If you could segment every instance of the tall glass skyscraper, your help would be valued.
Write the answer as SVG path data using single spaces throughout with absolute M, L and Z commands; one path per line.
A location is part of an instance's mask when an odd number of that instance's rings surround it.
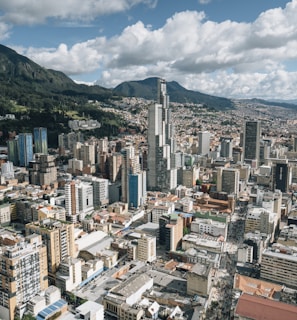
M 177 169 L 172 166 L 171 158 L 176 149 L 174 137 L 174 128 L 171 117 L 169 106 L 169 98 L 167 93 L 165 80 L 159 78 L 158 85 L 158 98 L 156 103 L 149 106 L 148 115 L 148 160 L 147 164 L 148 170 L 148 190 L 165 191 L 169 191 L 176 187 L 177 183 Z
M 35 153 L 49 154 L 48 153 L 48 149 L 47 132 L 47 128 L 40 127 L 38 128 L 34 128 L 34 145 Z
M 257 166 L 259 164 L 260 156 L 260 145 L 261 129 L 261 125 L 260 121 L 246 121 L 244 126 L 244 130 L 243 137 L 244 137 L 243 144 L 243 149 L 244 155 L 243 157 L 244 161 L 248 163 L 252 161 L 256 161 Z
M 18 136 L 18 141 L 19 161 L 19 165 L 22 166 L 26 167 L 30 164 L 28 163 L 33 160 L 33 138 L 31 133 L 20 133 Z

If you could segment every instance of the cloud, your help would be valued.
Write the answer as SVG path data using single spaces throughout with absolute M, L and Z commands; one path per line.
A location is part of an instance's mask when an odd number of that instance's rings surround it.
M 10 34 L 10 32 L 11 26 L 8 24 L 0 20 L 0 39 L 1 41 L 8 38 Z
M 212 1 L 210 0 L 199 0 L 199 3 L 203 5 L 206 4 L 210 3 Z
M 176 80 L 189 89 L 198 90 L 217 95 L 232 97 L 255 97 L 296 98 L 297 76 L 295 70 L 286 70 L 286 65 L 291 61 L 297 61 L 297 26 L 295 21 L 297 14 L 297 0 L 291 0 L 284 9 L 276 8 L 263 12 L 253 23 L 241 23 L 228 20 L 219 23 L 207 20 L 203 12 L 187 11 L 177 13 L 168 19 L 162 27 L 154 30 L 151 26 L 146 26 L 140 21 L 125 28 L 122 33 L 111 38 L 100 37 L 68 47 L 63 43 L 56 49 L 38 50 L 30 48 L 24 53 L 34 60 L 44 66 L 60 70 L 70 75 L 76 75 L 100 70 L 101 76 L 98 82 L 107 87 L 113 87 L 122 81 L 140 79 L 150 76 L 161 76 L 169 80 Z M 130 1 L 129 5 L 136 4 Z
M 5 12 L 3 19 L 10 23 L 22 25 L 31 25 L 45 22 L 49 18 L 71 20 L 90 21 L 101 15 L 111 14 L 126 11 L 139 4 L 142 3 L 152 8 L 156 7 L 157 0 L 82 0 L 53 0 L 49 1 L 31 0 L 0 0 L 0 11 Z

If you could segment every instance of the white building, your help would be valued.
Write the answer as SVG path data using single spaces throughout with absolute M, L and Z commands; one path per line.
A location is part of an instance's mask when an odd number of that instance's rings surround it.
M 80 180 L 76 180 L 70 182 L 65 185 L 65 201 L 66 215 L 66 219 L 74 223 L 78 221 L 82 221 L 86 215 L 91 213 L 94 209 L 93 200 L 93 187 L 91 183 L 85 182 L 81 182 Z
M 175 210 L 175 204 L 172 202 L 157 202 L 153 208 L 151 214 L 151 222 L 158 224 L 159 224 L 159 218 L 163 215 L 168 215 L 172 214 Z
M 107 179 L 100 178 L 89 175 L 86 175 L 78 177 L 82 182 L 88 182 L 92 184 L 93 188 L 93 199 L 94 207 L 98 207 L 106 205 L 109 203 L 109 190 L 108 186 L 109 184 L 109 180 Z
M 82 281 L 82 260 L 80 259 L 70 257 L 65 259 L 60 263 L 58 271 L 56 274 L 56 286 L 60 288 L 62 292 L 66 291 L 70 292 L 80 285 Z
M 138 240 L 137 251 L 137 259 L 141 261 L 145 261 L 150 262 L 154 261 L 156 258 L 156 237 L 153 237 L 148 235 L 142 234 L 140 239 Z
M 202 219 L 196 218 L 191 224 L 191 232 L 192 232 L 200 234 L 208 234 L 215 237 L 223 236 L 225 240 L 226 238 L 227 240 L 227 232 L 228 228 L 227 224 L 209 219 Z
M 198 149 L 198 154 L 201 155 L 207 155 L 209 154 L 210 144 L 210 132 L 206 131 L 202 131 L 204 132 L 199 132 L 198 135 L 199 142 Z

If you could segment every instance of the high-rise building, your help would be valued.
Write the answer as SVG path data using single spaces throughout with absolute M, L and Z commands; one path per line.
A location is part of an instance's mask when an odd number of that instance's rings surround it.
M 85 143 L 83 144 L 79 142 L 78 141 L 74 147 L 74 157 L 79 160 L 83 160 L 83 169 L 85 173 L 94 173 L 96 168 L 95 167 L 95 145 L 93 144 Z
M 55 162 L 55 157 L 51 155 L 43 154 L 37 154 L 35 155 L 35 159 L 34 161 L 30 161 L 29 166 L 29 179 L 31 184 L 43 186 L 48 186 L 57 181 L 57 168 Z
M 82 133 L 80 131 L 76 132 L 71 132 L 67 134 L 63 133 L 58 136 L 58 139 L 59 153 L 64 155 L 66 150 L 70 150 L 72 152 L 74 147 L 77 142 L 81 142 L 81 144 L 84 140 L 84 137 Z
M 7 141 L 8 155 L 8 161 L 10 161 L 14 164 L 12 165 L 18 166 L 19 164 L 19 158 L 18 143 L 17 139 L 13 139 L 15 140 L 9 140 Z
M 244 161 L 250 163 L 255 162 L 257 167 L 259 165 L 260 157 L 260 143 L 261 129 L 261 125 L 260 121 L 246 121 L 244 125 L 243 140 L 243 157 Z
M 139 168 L 139 162 L 137 157 L 135 154 L 135 148 L 132 146 L 128 146 L 124 148 L 123 148 L 121 152 L 122 156 L 121 180 L 122 192 L 122 202 L 128 203 L 129 205 L 129 175 L 133 172 L 137 172 Z
M 62 260 L 68 257 L 75 257 L 74 227 L 74 225 L 68 222 L 64 222 L 53 219 L 47 219 L 43 220 L 37 221 L 25 225 L 26 235 L 36 234 L 41 235 L 43 242 L 47 248 L 48 274 L 51 281 L 54 282 L 55 280 L 55 275 Z
M 159 78 L 158 83 L 158 98 L 156 103 L 149 106 L 148 115 L 148 157 L 147 161 L 148 173 L 148 190 L 156 190 L 167 191 L 171 190 L 177 186 L 177 169 L 172 166 L 171 157 L 175 151 L 174 126 L 172 122 L 170 109 L 169 106 L 169 98 L 167 94 L 165 80 Z
M 282 162 L 284 163 L 276 163 L 275 167 L 274 168 L 274 180 L 275 178 L 274 188 L 275 190 L 279 190 L 283 192 L 288 192 L 288 190 L 292 180 L 292 169 L 288 163 L 287 160 L 285 161 Z
M 10 238 L 11 245 L 2 246 L 0 256 L 0 311 L 1 319 L 10 320 L 15 320 L 18 312 L 18 307 L 25 304 L 36 295 L 48 287 L 47 272 L 47 259 L 46 248 L 42 243 L 40 236 L 35 235 L 20 241 L 15 241 Z
M 232 142 L 233 138 L 231 137 L 221 137 L 220 140 L 221 143 L 220 154 L 221 157 L 230 158 L 232 158 L 232 151 L 233 147 Z
M 151 235 L 142 234 L 140 239 L 138 239 L 137 252 L 137 259 L 141 261 L 150 262 L 154 261 L 156 258 L 156 237 L 150 236 Z
M 22 166 L 26 167 L 30 164 L 28 163 L 33 160 L 33 138 L 31 133 L 20 133 L 18 137 L 18 143 L 19 161 L 19 165 Z
M 238 194 L 239 192 L 239 185 L 240 173 L 238 169 L 231 168 L 227 168 L 219 167 L 217 170 L 217 191 L 220 192 L 225 192 L 229 194 Z
M 121 176 L 122 155 L 122 154 L 118 152 L 119 153 L 113 153 L 107 158 L 108 166 L 108 177 L 109 179 L 112 183 L 118 180 L 120 180 Z
M 93 195 L 93 188 L 92 184 L 88 182 L 83 182 L 79 180 L 73 181 L 65 184 L 65 199 L 66 217 L 67 221 L 70 221 L 74 223 L 78 222 L 83 220 L 86 215 L 90 213 L 94 210 Z
M 210 144 L 210 132 L 206 131 L 202 131 L 204 132 L 199 132 L 198 135 L 199 144 L 198 147 L 198 154 L 201 155 L 207 155 L 209 154 Z
M 109 184 L 109 180 L 107 179 L 100 178 L 89 175 L 85 175 L 81 177 L 78 178 L 82 181 L 91 183 L 93 187 L 93 204 L 95 208 L 98 207 L 106 205 L 109 203 L 109 190 L 108 186 Z
M 183 236 L 183 219 L 175 213 L 174 213 L 170 215 L 164 215 L 159 218 L 159 242 L 161 245 L 165 245 L 166 250 L 169 251 L 176 251 L 180 244 Z
M 133 173 L 129 174 L 129 206 L 134 208 L 138 208 L 140 206 L 144 205 L 144 204 L 146 200 L 146 186 L 147 182 L 146 181 L 146 173 L 145 171 L 141 171 L 137 173 Z
M 35 153 L 49 154 L 48 153 L 48 147 L 47 132 L 47 128 L 37 127 L 39 128 L 34 128 L 34 132 L 33 130 L 34 136 L 34 147 Z

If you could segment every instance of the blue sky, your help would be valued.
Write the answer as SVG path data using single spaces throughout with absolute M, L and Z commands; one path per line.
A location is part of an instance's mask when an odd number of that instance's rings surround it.
M 297 99 L 297 0 L 168 0 L 0 0 L 0 35 L 1 43 L 10 47 L 45 67 L 62 71 L 76 81 L 88 83 L 96 83 L 105 87 L 114 87 L 123 81 L 144 79 L 151 76 L 160 76 L 168 81 L 175 80 L 186 88 L 220 96 L 239 98 Z

